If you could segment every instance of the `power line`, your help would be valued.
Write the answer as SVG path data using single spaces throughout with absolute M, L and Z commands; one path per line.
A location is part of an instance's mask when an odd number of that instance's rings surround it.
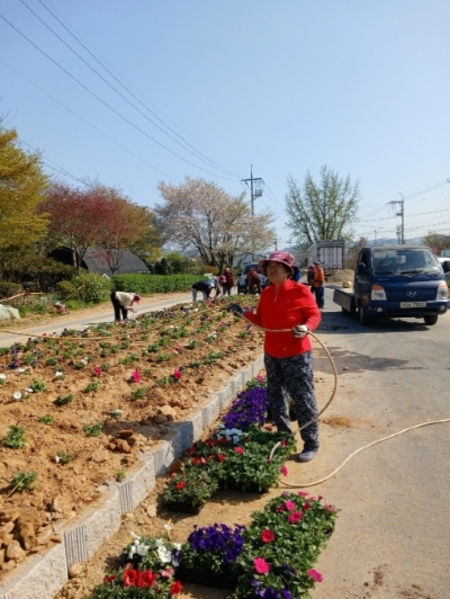
M 66 106 L 36 84 L 30 80 L 4 61 L 0 59 L 0 62 L 6 66 L 29 83 L 34 87 L 50 98 L 66 110 L 72 114 L 83 122 L 119 147 L 151 168 L 170 180 L 173 181 L 171 177 L 132 151 L 127 148 L 122 144 L 118 142 L 91 123 L 73 111 L 73 110 Z
M 0 17 L 27 41 L 61 70 L 105 106 L 130 125 L 149 139 L 173 155 L 194 167 L 213 176 L 230 180 L 231 179 L 213 173 L 193 163 L 167 147 L 148 134 L 139 127 L 133 123 L 127 118 L 101 98 L 97 94 L 91 90 L 51 57 L 24 34 L 7 19 L 2 15 L 0 13 Z
M 194 151 L 176 139 L 166 131 L 157 123 L 149 117 L 116 88 L 100 73 L 94 68 L 77 52 L 49 25 L 23 0 L 19 1 L 55 36 L 93 72 L 114 91 L 140 114 L 147 120 L 160 130 L 163 134 L 168 136 L 172 140 L 195 157 L 208 165 L 218 169 L 229 174 L 234 174 L 218 165 L 191 146 Z M 135 97 L 118 79 L 75 37 L 71 34 L 94 59 L 131 95 Z M 40 2 L 69 33 L 71 33 L 68 29 L 45 5 L 41 0 Z M 155 114 L 146 107 L 145 107 L 151 114 Z M 153 115 L 160 120 L 159 116 Z M 189 144 L 184 140 L 184 144 Z M 136 98 L 141 104 L 143 103 Z M 179 137 L 175 132 L 172 132 Z

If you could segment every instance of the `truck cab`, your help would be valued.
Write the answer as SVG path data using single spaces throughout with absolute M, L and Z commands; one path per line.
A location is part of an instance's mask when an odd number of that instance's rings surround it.
M 423 318 L 426 325 L 435 325 L 439 315 L 444 315 L 448 308 L 448 288 L 442 268 L 433 252 L 427 246 L 399 245 L 397 246 L 384 246 L 372 248 L 362 248 L 358 257 L 354 275 L 353 289 L 343 294 L 335 290 L 333 300 L 342 306 L 344 310 L 352 312 L 357 310 L 361 324 L 368 324 L 371 320 L 384 318 L 403 317 Z

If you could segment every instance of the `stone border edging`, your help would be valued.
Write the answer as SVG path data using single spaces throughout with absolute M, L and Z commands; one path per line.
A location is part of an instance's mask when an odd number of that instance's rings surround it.
M 123 515 L 135 509 L 139 504 L 155 487 L 156 477 L 166 474 L 173 461 L 177 459 L 201 437 L 205 429 L 216 420 L 220 414 L 245 387 L 246 383 L 257 376 L 264 366 L 262 353 L 252 364 L 234 374 L 223 388 L 211 394 L 211 400 L 185 422 L 171 425 L 171 441 L 163 441 L 156 450 L 145 453 L 138 461 L 140 467 L 127 474 L 127 478 L 123 483 L 108 482 L 103 504 L 100 508 L 93 508 L 81 517 L 76 524 L 58 531 L 62 536 L 62 543 L 54 546 L 45 553 L 30 557 L 6 578 L 0 589 L 0 599 L 52 599 L 69 579 L 68 571 L 75 564 L 87 562 L 120 527 Z

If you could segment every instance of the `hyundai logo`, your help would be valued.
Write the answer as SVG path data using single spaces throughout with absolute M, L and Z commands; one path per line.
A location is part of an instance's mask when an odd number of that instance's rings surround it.
M 419 291 L 407 291 L 406 294 L 406 296 L 411 298 L 419 295 Z

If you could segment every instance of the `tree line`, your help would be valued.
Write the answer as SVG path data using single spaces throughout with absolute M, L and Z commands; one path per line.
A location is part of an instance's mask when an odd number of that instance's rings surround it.
M 44 173 L 41 153 L 25 151 L 21 148 L 16 130 L 4 128 L 0 119 L 0 279 L 20 282 L 25 277 L 33 278 L 45 272 L 48 280 L 68 277 L 78 272 L 87 250 L 93 248 L 99 260 L 115 274 L 123 263 L 125 251 L 131 251 L 149 265 L 158 264 L 156 272 L 201 272 L 203 267 L 212 267 L 218 273 L 228 266 L 237 266 L 254 254 L 266 254 L 275 249 L 276 237 L 272 225 L 275 217 L 268 209 L 255 215 L 244 195 L 232 196 L 214 182 L 186 176 L 184 181 L 177 185 L 160 182 L 157 187 L 160 201 L 149 207 L 136 204 L 119 189 L 87 180 L 76 187 L 54 179 Z M 367 240 L 354 240 L 353 225 L 356 221 L 361 192 L 359 184 L 323 165 L 317 182 L 309 171 L 301 185 L 289 174 L 285 199 L 286 223 L 298 252 L 319 240 L 343 239 L 356 247 Z M 66 267 L 48 258 L 52 251 L 63 246 L 71 249 L 72 267 Z M 429 232 L 424 241 L 437 250 L 450 246 L 450 237 Z M 172 247 L 172 253 L 163 258 L 163 247 Z

